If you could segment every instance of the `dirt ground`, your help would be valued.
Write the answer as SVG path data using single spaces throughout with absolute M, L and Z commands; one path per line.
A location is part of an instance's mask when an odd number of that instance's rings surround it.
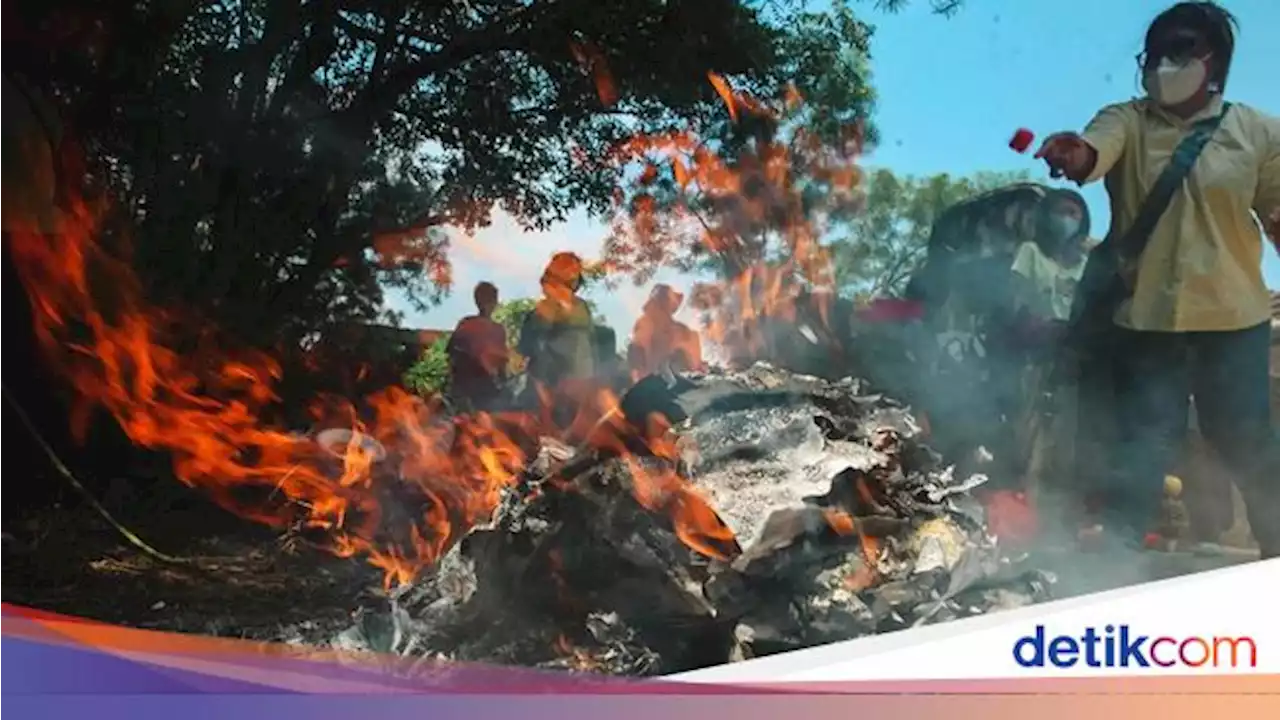
M 98 515 L 84 505 L 49 509 L 4 529 L 2 598 L 6 602 L 133 627 L 266 640 L 293 638 L 315 641 L 350 623 L 350 614 L 366 594 L 381 591 L 382 573 L 358 560 L 337 558 L 309 548 L 285 548 L 271 531 L 231 520 L 211 524 L 179 510 L 148 522 L 121 516 L 119 520 L 160 551 L 182 561 L 171 564 L 155 560 L 128 543 Z

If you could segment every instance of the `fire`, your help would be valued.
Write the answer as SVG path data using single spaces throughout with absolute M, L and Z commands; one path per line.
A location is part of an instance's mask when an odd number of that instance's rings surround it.
M 710 72 L 707 79 L 724 104 L 731 121 L 751 139 L 737 156 L 727 157 L 712 149 L 716 145 L 691 129 L 634 137 L 616 147 L 609 159 L 616 164 L 641 166 L 636 192 L 620 196 L 619 211 L 606 244 L 609 257 L 620 270 L 642 273 L 652 265 L 714 257 L 723 262 L 725 279 L 696 290 L 692 305 L 702 313 L 704 339 L 722 348 L 743 364 L 773 356 L 779 349 L 770 346 L 766 327 L 771 323 L 794 323 L 802 309 L 814 313 L 809 319 L 825 331 L 832 326 L 831 303 L 835 281 L 832 258 L 821 242 L 831 217 L 860 203 L 861 171 L 857 164 L 863 142 L 863 128 L 856 122 L 830 138 L 806 128 L 803 97 L 789 84 L 776 103 L 770 104 L 735 90 L 727 78 Z M 675 201 L 658 202 L 659 167 L 664 169 L 678 193 Z M 797 295 L 803 285 L 814 289 L 811 308 L 798 308 Z
M 631 494 L 642 507 L 667 516 L 677 537 L 686 545 L 702 555 L 722 561 L 732 560 L 741 550 L 734 533 L 707 502 L 677 470 L 682 446 L 669 421 L 659 413 L 648 417 L 640 428 L 632 427 L 622 413 L 616 397 L 607 390 L 601 390 L 594 406 L 598 412 L 592 428 L 586 435 L 588 443 L 595 449 L 621 457 L 627 465 L 632 484 Z M 657 468 L 651 467 L 629 447 L 628 440 L 638 440 L 646 446 L 646 454 L 656 459 Z
M 263 354 L 222 352 L 213 333 L 205 333 L 190 351 L 179 352 L 181 313 L 148 305 L 128 264 L 99 244 L 101 208 L 80 201 L 64 219 L 58 234 L 18 231 L 11 235 L 12 250 L 32 305 L 38 341 L 77 393 L 74 427 L 82 437 L 95 410 L 107 410 L 137 446 L 170 453 L 176 477 L 244 517 L 278 527 L 294 525 L 323 533 L 328 549 L 341 556 L 363 555 L 386 572 L 388 584 L 408 582 L 466 528 L 492 509 L 501 487 L 511 483 L 526 458 L 513 437 L 522 423 L 484 416 L 460 421 L 455 428 L 432 417 L 427 401 L 394 387 L 367 399 L 375 417 L 366 425 L 349 401 L 323 412 L 352 430 L 346 443 L 330 448 L 263 420 L 281 376 L 280 364 Z M 400 537 L 388 538 L 382 521 L 388 496 L 413 498 L 421 507 L 420 515 Z M 391 451 L 387 461 L 399 465 L 394 473 L 382 472 L 371 441 Z
M 724 102 L 731 118 L 736 122 L 738 118 L 736 98 L 728 82 L 721 76 L 715 73 L 708 72 L 708 78 L 714 88 Z
M 863 563 L 851 574 L 843 582 L 850 590 L 859 591 L 876 584 L 879 578 L 878 561 L 880 549 L 879 541 L 861 531 L 853 517 L 843 510 L 828 509 L 823 512 L 829 527 L 838 534 L 846 536 L 857 534 L 863 559 Z
M 634 457 L 626 456 L 634 487 L 633 492 L 638 502 L 647 509 L 666 513 L 671 520 L 677 537 L 690 548 L 706 556 L 723 561 L 729 561 L 741 551 L 734 533 L 700 495 L 672 469 L 653 471 L 646 469 Z
M 841 535 L 851 535 L 857 532 L 855 520 L 847 513 L 843 511 L 833 509 L 829 509 L 824 512 L 825 518 L 832 530 Z
M 409 582 L 444 552 L 464 531 L 491 515 L 503 489 L 514 483 L 529 454 L 522 444 L 548 428 L 538 418 L 519 413 L 495 413 L 455 419 L 438 417 L 426 400 L 393 386 L 364 399 L 373 417 L 363 419 L 352 402 L 316 403 L 313 411 L 319 424 L 351 428 L 343 443 L 325 446 L 262 420 L 265 408 L 277 399 L 273 386 L 281 377 L 280 365 L 265 355 L 225 356 L 210 343 L 192 355 L 174 351 L 176 314 L 146 304 L 129 267 L 97 244 L 95 214 L 85 211 L 58 236 L 16 233 L 12 243 L 33 307 L 40 341 L 71 382 L 81 402 L 77 414 L 82 431 L 93 409 L 107 409 L 137 446 L 171 453 L 176 476 L 242 516 L 279 527 L 300 523 L 305 530 L 322 531 L 328 549 L 339 556 L 363 556 L 385 572 L 388 587 Z M 676 474 L 650 475 L 636 466 L 635 495 L 646 508 L 669 513 L 678 536 L 696 550 L 717 558 L 737 551 L 732 533 Z M 586 436 L 595 427 L 609 427 L 613 438 L 626 434 L 613 394 L 603 390 L 581 407 L 569 435 Z M 113 314 L 102 312 L 95 291 L 107 286 L 121 291 L 109 301 Z M 383 521 L 398 507 L 413 516 L 404 527 Z
M 595 44 L 571 42 L 570 46 L 571 52 L 576 60 L 586 73 L 590 75 L 596 87 L 598 97 L 605 107 L 610 107 L 617 103 L 620 97 L 617 86 L 603 53 Z
M 562 634 L 557 636 L 553 644 L 557 652 L 562 656 L 568 659 L 569 665 L 572 670 L 587 672 L 597 669 L 599 663 L 593 659 L 588 652 L 574 645 L 572 641 L 566 636 Z
M 874 570 L 880 551 L 879 541 L 874 537 L 868 535 L 859 528 L 855 519 L 844 510 L 828 509 L 824 511 L 824 516 L 830 528 L 837 533 L 845 536 L 857 534 L 860 544 L 860 548 L 868 568 Z
M 137 446 L 171 454 L 175 476 L 239 515 L 274 527 L 299 527 L 336 555 L 363 557 L 384 571 L 388 587 L 410 582 L 470 528 L 490 515 L 504 490 L 515 482 L 541 434 L 554 433 L 617 450 L 632 469 L 634 498 L 645 508 L 668 515 L 675 533 L 690 549 L 724 561 L 741 551 L 732 532 L 678 471 L 679 450 L 669 427 L 651 424 L 640 433 L 666 469 L 652 470 L 621 441 L 631 432 L 611 392 L 582 389 L 578 415 L 568 430 L 553 428 L 545 414 L 499 413 L 443 418 L 429 401 L 393 386 L 361 400 L 318 398 L 311 408 L 319 426 L 349 428 L 345 443 L 327 447 L 268 420 L 282 373 L 279 361 L 259 352 L 229 352 L 227 340 L 211 329 L 190 340 L 199 318 L 148 303 L 122 249 L 106 245 L 100 221 L 106 207 L 77 199 L 52 235 L 36 227 L 11 233 L 13 255 L 32 306 L 38 341 L 79 398 L 72 422 L 82 436 L 94 412 L 105 409 Z M 615 240 L 616 256 L 662 253 L 693 233 L 702 249 L 723 257 L 736 271 L 723 287 L 699 294 L 708 339 L 754 358 L 770 351 L 759 322 L 795 314 L 794 278 L 829 284 L 830 260 L 819 242 L 823 230 L 804 206 L 798 167 L 825 185 L 828 196 L 850 196 L 860 176 L 852 161 L 861 138 L 856 130 L 835 150 L 800 128 L 784 138 L 760 136 L 748 154 L 731 161 L 721 157 L 691 130 L 636 137 L 614 149 L 609 160 L 622 164 L 641 158 L 652 168 L 669 169 L 684 194 L 696 193 L 722 211 L 712 224 L 692 202 L 665 211 L 644 191 L 627 202 L 626 232 Z M 378 236 L 374 248 L 386 262 L 418 262 L 447 282 L 441 244 L 418 230 Z M 709 78 L 734 120 L 782 117 L 712 73 Z M 574 46 L 606 106 L 617 100 L 617 89 L 598 50 Z M 782 243 L 784 262 L 766 263 L 768 243 Z M 787 88 L 784 114 L 801 106 L 799 93 Z M 610 258 L 612 267 L 625 272 L 627 264 Z

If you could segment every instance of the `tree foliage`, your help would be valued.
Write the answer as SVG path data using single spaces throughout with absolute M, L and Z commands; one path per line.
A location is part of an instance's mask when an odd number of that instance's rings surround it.
M 767 23 L 753 4 L 731 0 L 471 0 L 467 2 L 227 0 L 139 2 L 70 4 L 79 15 L 28 0 L 19 7 L 25 26 L 37 29 L 20 63 L 61 105 L 72 127 L 103 162 L 101 181 L 113 191 L 154 300 L 195 306 L 241 334 L 268 341 L 285 329 L 295 336 L 337 320 L 374 318 L 383 311 L 382 287 L 398 286 L 420 307 L 448 285 L 447 242 L 431 228 L 483 225 L 498 206 L 528 226 L 546 226 L 577 206 L 603 210 L 614 184 L 612 169 L 581 159 L 600 156 L 624 137 L 708 112 L 717 98 L 704 79 L 708 69 L 750 77 L 774 72 L 787 30 Z
M 935 221 L 948 207 L 986 191 L 1026 179 L 1025 173 L 1003 173 L 981 172 L 968 177 L 954 177 L 945 173 L 924 177 L 901 177 L 882 169 L 870 173 L 865 182 L 864 204 L 861 210 L 841 225 L 839 235 L 831 244 L 837 287 L 844 293 L 871 296 L 899 293 L 924 257 L 927 243 Z
M 964 0 L 929 0 L 929 6 L 933 12 L 940 15 L 949 16 L 955 13 L 964 4 Z M 888 12 L 898 12 L 904 8 L 909 4 L 910 0 L 876 0 L 875 4 L 878 8 Z
M 601 161 L 626 138 L 693 124 L 732 148 L 752 133 L 732 128 L 706 73 L 713 71 L 748 92 L 765 93 L 792 82 L 819 112 L 810 123 L 831 133 L 851 119 L 868 119 L 873 101 L 866 70 L 869 30 L 841 0 L 820 11 L 801 0 L 476 0 L 443 3 L 418 0 L 131 0 L 117 3 L 16 1 L 10 18 L 23 28 L 6 45 L 7 69 L 26 75 L 57 103 L 72 133 L 97 157 L 95 183 L 110 191 L 153 302 L 187 307 L 253 344 L 290 342 L 335 323 L 386 316 L 383 288 L 396 286 L 420 310 L 449 288 L 448 243 L 440 228 L 484 226 L 494 208 L 504 209 L 526 226 L 545 226 L 579 206 L 599 214 L 610 209 L 621 168 Z
M 628 184 L 620 194 L 605 252 L 614 267 L 632 276 L 638 285 L 648 281 L 662 267 L 711 273 L 722 278 L 740 278 L 748 268 L 780 268 L 809 282 L 826 283 L 821 267 L 829 267 L 825 243 L 862 210 L 859 185 L 864 182 L 854 160 L 877 142 L 879 133 L 872 119 L 875 107 L 870 50 L 874 31 L 845 0 L 833 0 L 820 10 L 803 1 L 770 5 L 779 24 L 792 29 L 783 40 L 778 72 L 762 78 L 715 78 L 727 107 L 718 120 L 693 127 L 688 135 L 656 137 L 634 145 Z M 957 0 L 936 0 L 929 5 L 935 13 L 949 15 L 963 4 Z M 878 9 L 893 12 L 907 5 L 906 0 L 874 2 Z
M 428 347 L 417 361 L 404 373 L 403 382 L 406 388 L 421 395 L 428 396 L 446 391 L 449 380 L 449 361 L 446 349 L 450 336 L 446 334 L 439 338 Z
M 532 298 L 521 298 L 501 303 L 494 313 L 494 320 L 503 326 L 506 332 L 508 345 L 512 350 L 510 367 L 511 371 L 521 371 L 524 366 L 524 358 L 514 351 L 519 344 L 523 322 L 529 313 L 533 311 L 537 301 Z

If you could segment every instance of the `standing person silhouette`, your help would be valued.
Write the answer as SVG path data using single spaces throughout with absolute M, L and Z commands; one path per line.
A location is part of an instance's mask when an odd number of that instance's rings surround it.
M 489 282 L 480 282 L 473 292 L 478 314 L 465 317 L 459 322 L 450 338 L 446 349 L 450 365 L 450 391 L 454 398 L 475 411 L 493 409 L 501 398 L 508 360 L 507 336 L 504 327 L 493 319 L 493 314 L 499 303 L 498 288 Z
M 523 322 L 518 350 L 528 361 L 528 393 L 532 393 L 530 400 L 549 409 L 554 422 L 563 429 L 571 422 L 582 403 L 588 401 L 590 390 L 594 385 L 595 363 L 594 324 L 590 307 L 577 294 L 583 283 L 583 262 L 575 253 L 561 252 L 553 256 L 540 279 L 543 295 Z
M 1212 2 L 1180 2 L 1158 15 L 1147 29 L 1143 52 L 1137 56 L 1147 96 L 1101 109 L 1082 134 L 1067 132 L 1049 137 L 1038 152 L 1053 173 L 1081 184 L 1104 179 L 1111 206 L 1112 229 L 1105 242 L 1092 252 L 1078 298 L 1076 321 L 1099 329 L 1085 354 L 1101 358 L 1096 371 L 1111 374 L 1116 394 L 1117 436 L 1106 441 L 1113 451 L 1102 485 L 1101 530 L 1132 545 L 1156 522 L 1163 480 L 1185 438 L 1190 397 L 1194 396 L 1201 430 L 1237 477 L 1263 558 L 1280 554 L 1280 479 L 1268 401 L 1269 301 L 1261 271 L 1262 237 L 1256 217 L 1271 222 L 1280 210 L 1280 124 L 1277 119 L 1223 99 L 1234 47 L 1234 17 Z

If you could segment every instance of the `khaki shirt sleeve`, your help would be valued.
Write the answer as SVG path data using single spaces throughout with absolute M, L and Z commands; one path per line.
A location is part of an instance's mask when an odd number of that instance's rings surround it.
M 1084 130 L 1082 138 L 1097 151 L 1097 160 L 1085 183 L 1091 183 L 1105 176 L 1122 156 L 1129 140 L 1130 129 L 1135 126 L 1136 111 L 1132 103 L 1110 105 L 1099 112 Z
M 1262 130 L 1259 149 L 1260 155 L 1259 173 L 1254 197 L 1253 208 L 1267 229 L 1273 234 L 1279 230 L 1280 220 L 1280 119 L 1272 117 L 1263 117 Z

